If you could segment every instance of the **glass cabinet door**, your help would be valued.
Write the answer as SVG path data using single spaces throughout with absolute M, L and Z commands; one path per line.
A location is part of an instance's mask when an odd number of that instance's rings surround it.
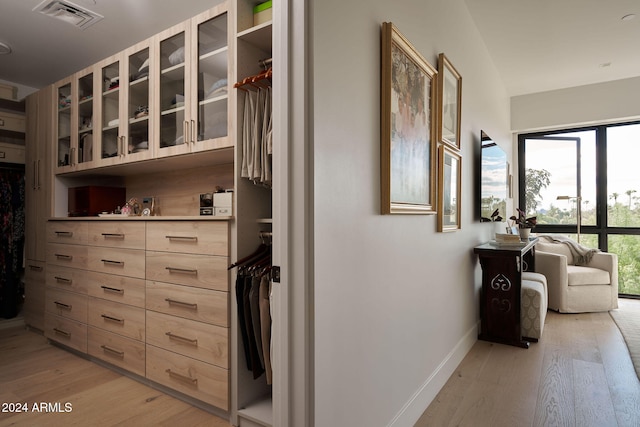
M 159 146 L 161 155 L 167 155 L 188 151 L 189 136 L 185 98 L 187 91 L 188 80 L 186 79 L 189 54 L 188 37 L 185 25 L 181 25 L 160 35 L 159 50 L 159 106 L 160 110 L 159 121 Z
M 150 49 L 148 43 L 140 49 L 135 47 L 126 53 L 128 84 L 128 89 L 126 95 L 126 127 L 125 161 L 150 157 L 151 124 L 150 117 Z
M 120 115 L 120 99 L 121 95 L 120 84 L 120 61 L 117 60 L 110 62 L 100 68 L 102 86 L 101 91 L 101 128 L 100 151 L 100 160 L 111 159 L 115 160 L 121 154 Z
M 79 165 L 93 161 L 93 118 L 94 110 L 93 106 L 94 96 L 94 75 L 92 71 L 87 73 L 79 75 L 77 79 L 78 106 L 77 109 L 77 161 Z
M 229 91 L 228 72 L 229 53 L 228 44 L 228 17 L 226 12 L 214 17 L 203 16 L 204 22 L 197 22 L 196 29 L 198 57 L 197 70 L 197 109 L 197 117 L 192 117 L 193 125 L 197 130 L 193 139 L 196 144 L 196 149 L 212 148 L 201 142 L 228 137 L 228 95 Z
M 58 170 L 63 169 L 70 169 L 73 161 L 72 156 L 71 129 L 72 105 L 72 90 L 71 79 L 64 79 L 66 80 L 56 85 L 57 99 L 56 142 L 57 146 L 56 151 L 56 166 Z

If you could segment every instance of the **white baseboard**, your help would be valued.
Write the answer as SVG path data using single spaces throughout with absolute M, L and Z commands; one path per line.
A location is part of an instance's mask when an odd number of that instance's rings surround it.
M 477 340 L 479 322 L 465 334 L 447 356 L 401 409 L 395 417 L 389 422 L 388 427 L 399 427 L 414 426 L 415 424 L 461 362 Z

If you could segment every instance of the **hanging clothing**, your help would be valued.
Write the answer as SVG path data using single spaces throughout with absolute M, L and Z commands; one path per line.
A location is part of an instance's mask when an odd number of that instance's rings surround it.
M 258 185 L 263 185 L 271 188 L 272 184 L 272 90 L 271 86 L 259 87 L 254 85 L 254 90 L 244 90 L 244 97 L 241 152 L 241 177 L 247 178 Z
M 267 384 L 272 384 L 271 351 L 271 312 L 270 295 L 271 247 L 263 243 L 253 254 L 236 263 L 232 264 L 229 268 L 239 267 L 236 279 L 236 299 L 240 336 L 244 352 L 247 369 L 252 372 L 254 380 L 265 374 Z
M 12 318 L 17 315 L 21 298 L 20 274 L 22 269 L 25 232 L 25 179 L 24 166 L 15 167 L 0 167 L 0 318 Z

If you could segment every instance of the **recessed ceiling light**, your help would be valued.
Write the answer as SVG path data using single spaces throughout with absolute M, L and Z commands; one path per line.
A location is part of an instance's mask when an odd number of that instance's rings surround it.
M 634 14 L 627 14 L 620 19 L 623 21 L 628 21 L 632 20 L 636 18 L 636 15 Z
M 11 48 L 8 44 L 1 42 L 0 43 L 0 55 L 8 54 L 11 53 L 12 49 Z

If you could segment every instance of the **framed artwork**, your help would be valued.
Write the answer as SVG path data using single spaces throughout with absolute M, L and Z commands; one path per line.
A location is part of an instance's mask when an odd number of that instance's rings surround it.
M 439 148 L 439 153 L 438 157 L 439 161 L 439 175 L 438 179 L 439 183 L 438 222 L 438 231 L 442 232 L 459 230 L 461 226 L 461 156 L 458 152 L 447 145 L 441 144 Z
M 438 140 L 458 149 L 461 148 L 460 142 L 462 90 L 462 79 L 460 75 L 445 55 L 444 53 L 440 53 L 438 60 L 438 91 L 440 95 L 438 109 Z
M 392 23 L 382 23 L 381 115 L 381 214 L 436 214 L 436 177 L 435 106 L 437 99 L 437 70 L 426 61 Z

